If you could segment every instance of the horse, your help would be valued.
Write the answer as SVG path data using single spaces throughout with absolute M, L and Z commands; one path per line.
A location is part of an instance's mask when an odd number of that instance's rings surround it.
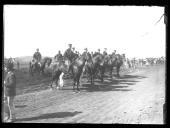
M 71 72 L 74 84 L 73 85 L 73 90 L 75 90 L 75 86 L 77 86 L 77 91 L 80 91 L 79 87 L 80 83 L 80 78 L 82 78 L 82 75 L 84 71 L 84 66 L 86 62 L 86 56 L 80 56 L 80 57 L 76 59 L 72 62 L 71 63 L 70 59 L 64 58 L 63 61 L 56 62 L 53 66 L 52 75 L 52 80 L 51 85 L 50 85 L 52 89 L 53 89 L 52 85 L 55 80 L 56 85 L 58 85 L 58 89 L 59 88 L 61 87 L 59 86 L 63 86 L 63 81 L 64 83 L 62 76 L 67 73 L 70 73 Z M 59 83 L 60 81 L 60 85 L 57 84 Z
M 46 57 L 39 62 L 32 60 L 29 64 L 29 71 L 32 77 L 36 71 L 37 72 L 39 73 L 37 74 L 43 74 L 44 76 L 44 70 L 47 64 L 48 68 L 49 67 L 52 61 L 52 59 L 48 57 Z
M 110 72 L 110 78 L 112 78 L 112 76 L 113 68 L 116 67 L 117 78 L 118 77 L 120 77 L 119 71 L 120 73 L 120 68 L 123 64 L 125 59 L 124 60 L 124 56 L 119 55 L 121 54 L 118 54 L 114 55 L 110 55 L 106 56 L 104 62 L 105 62 L 104 65 L 104 70 L 103 68 L 104 72 L 103 70 L 104 73 L 107 68 Z
M 90 77 L 91 81 L 91 84 L 94 84 L 94 78 L 99 76 L 101 80 L 101 82 L 103 82 L 104 68 L 104 60 L 102 55 L 100 54 L 94 54 L 93 56 L 89 54 L 91 53 L 87 53 L 87 62 L 85 66 L 85 70 Z

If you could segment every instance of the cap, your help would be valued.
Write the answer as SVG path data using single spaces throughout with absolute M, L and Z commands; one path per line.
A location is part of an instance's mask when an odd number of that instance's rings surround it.
M 67 44 L 70 46 L 72 46 L 72 44 Z

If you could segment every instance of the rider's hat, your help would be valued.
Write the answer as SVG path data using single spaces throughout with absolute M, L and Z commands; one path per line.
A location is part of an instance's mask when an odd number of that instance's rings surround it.
M 83 49 L 87 51 L 88 49 L 87 48 Z
M 72 46 L 72 44 L 68 44 L 68 46 Z
M 35 49 L 38 51 L 39 51 L 39 48 Z

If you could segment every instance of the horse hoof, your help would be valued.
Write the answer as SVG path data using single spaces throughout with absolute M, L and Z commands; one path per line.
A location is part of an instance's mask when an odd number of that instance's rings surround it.
M 73 90 L 73 93 L 77 93 L 77 91 Z

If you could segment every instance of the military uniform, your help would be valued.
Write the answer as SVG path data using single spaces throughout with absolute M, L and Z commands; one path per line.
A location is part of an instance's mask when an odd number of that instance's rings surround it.
M 9 71 L 6 76 L 5 81 L 5 95 L 11 97 L 16 95 L 16 78 L 14 72 L 10 71 Z
M 33 56 L 34 59 L 39 62 L 41 61 L 41 56 L 40 52 L 35 52 Z
M 58 53 L 55 57 L 56 61 L 58 61 L 62 60 L 63 57 L 61 53 Z
M 88 49 L 87 48 L 83 49 L 86 50 L 82 53 L 83 57 L 85 55 L 86 56 L 88 52 Z
M 106 56 L 107 54 L 106 50 L 105 52 L 104 50 L 103 55 Z
M 104 48 L 104 50 L 103 55 L 106 56 L 107 54 L 107 48 Z
M 71 61 L 73 58 L 73 54 L 74 56 L 73 50 L 72 52 L 71 48 L 69 48 L 65 51 L 64 56 L 65 57 L 67 58 Z

